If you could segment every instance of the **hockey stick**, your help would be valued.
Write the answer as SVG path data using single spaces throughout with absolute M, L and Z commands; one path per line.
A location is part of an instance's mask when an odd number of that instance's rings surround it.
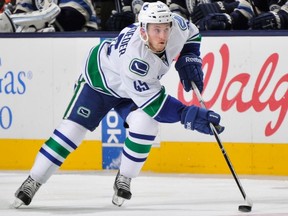
M 119 13 L 121 13 L 122 9 L 120 0 L 114 0 L 116 11 Z
M 222 153 L 231 172 L 244 199 L 246 203 L 246 205 L 239 205 L 238 210 L 244 212 L 250 212 L 252 209 L 253 202 L 249 199 L 248 198 L 244 190 L 236 173 L 231 162 L 225 149 L 221 141 L 218 133 L 215 127 L 211 122 L 209 125 L 218 144 Z M 205 103 L 195 83 L 192 81 L 191 83 L 192 87 L 201 106 L 201 107 L 206 109 Z

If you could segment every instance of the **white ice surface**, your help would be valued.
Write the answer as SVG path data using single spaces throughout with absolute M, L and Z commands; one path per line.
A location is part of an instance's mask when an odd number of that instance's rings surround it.
M 132 180 L 132 200 L 126 201 L 122 207 L 117 207 L 112 204 L 111 200 L 113 193 L 113 185 L 116 171 L 76 172 L 59 172 L 51 177 L 49 181 L 40 188 L 29 206 L 24 206 L 18 209 L 11 208 L 11 205 L 14 200 L 14 194 L 17 189 L 26 178 L 29 172 L 22 172 L 2 171 L 0 174 L 0 216 L 38 216 L 61 215 L 68 216 L 72 215 L 87 216 L 178 216 L 252 216 L 288 216 L 288 177 L 246 176 L 239 176 L 240 182 L 248 196 L 253 202 L 252 212 L 248 213 L 243 213 L 238 211 L 238 206 L 245 203 L 241 194 L 232 175 L 200 175 L 178 174 L 159 174 L 142 172 L 140 176 Z

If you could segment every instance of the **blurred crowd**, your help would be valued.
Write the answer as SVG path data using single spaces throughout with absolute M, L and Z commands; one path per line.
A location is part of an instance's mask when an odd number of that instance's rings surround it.
M 0 32 L 44 32 L 67 31 L 119 31 L 123 28 L 137 21 L 138 14 L 144 2 L 153 2 L 155 1 L 131 0 L 0 0 Z M 225 0 L 221 1 L 215 0 L 167 0 L 163 1 L 169 6 L 171 11 L 176 13 L 192 21 L 201 31 L 210 30 L 273 30 L 288 29 L 288 0 Z

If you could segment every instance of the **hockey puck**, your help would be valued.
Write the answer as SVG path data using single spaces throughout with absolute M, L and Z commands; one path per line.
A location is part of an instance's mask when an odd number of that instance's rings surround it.
M 239 205 L 238 210 L 242 212 L 251 212 L 252 208 L 252 206 L 246 205 Z

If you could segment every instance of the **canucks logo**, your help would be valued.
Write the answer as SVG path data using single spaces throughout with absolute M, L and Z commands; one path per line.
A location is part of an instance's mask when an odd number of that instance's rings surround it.
M 91 111 L 89 109 L 82 106 L 78 108 L 77 113 L 79 115 L 85 118 L 88 118 L 90 115 Z
M 149 71 L 149 67 L 148 63 L 145 62 L 141 60 L 137 59 L 133 59 L 131 62 L 129 67 L 130 71 L 140 76 L 144 76 L 147 75 L 148 71 Z

